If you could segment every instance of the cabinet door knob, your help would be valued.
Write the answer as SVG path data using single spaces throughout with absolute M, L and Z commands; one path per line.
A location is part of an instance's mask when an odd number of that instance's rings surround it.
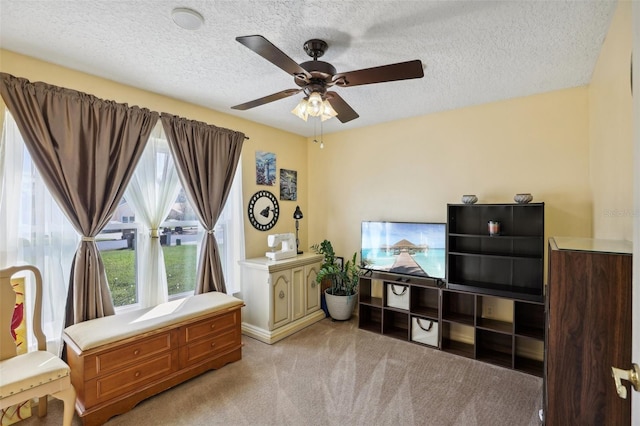
M 622 380 L 629 381 L 634 390 L 638 391 L 640 386 L 640 368 L 635 362 L 630 370 L 623 370 L 615 367 L 611 367 L 612 372 L 612 376 L 614 379 L 615 384 L 617 393 L 620 398 L 625 399 L 627 398 L 627 391 L 626 387 L 622 384 Z
M 316 283 L 314 280 L 311 284 L 311 287 L 312 289 L 316 287 Z
M 281 290 L 279 293 L 279 298 L 282 299 L 286 296 L 285 295 L 284 291 Z

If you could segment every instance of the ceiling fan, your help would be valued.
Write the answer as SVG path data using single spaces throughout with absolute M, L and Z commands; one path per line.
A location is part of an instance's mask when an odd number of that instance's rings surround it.
M 246 110 L 294 95 L 302 91 L 309 102 L 318 95 L 324 101 L 330 101 L 330 106 L 334 110 L 332 116 L 337 113 L 337 117 L 343 124 L 359 117 L 357 113 L 335 92 L 326 90 L 333 86 L 346 87 L 401 80 L 419 78 L 424 76 L 421 60 L 415 60 L 341 73 L 337 73 L 335 67 L 329 63 L 318 60 L 328 48 L 328 44 L 324 41 L 319 39 L 312 39 L 305 42 L 303 46 L 305 51 L 313 60 L 298 64 L 260 34 L 247 36 L 236 37 L 237 41 L 293 76 L 295 83 L 300 87 L 296 89 L 288 89 L 232 107 L 232 109 Z

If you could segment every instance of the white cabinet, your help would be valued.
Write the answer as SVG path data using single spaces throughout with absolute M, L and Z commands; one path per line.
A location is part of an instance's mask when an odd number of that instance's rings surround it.
M 322 256 L 314 254 L 303 254 L 292 258 L 276 261 L 264 257 L 244 260 L 240 262 L 242 269 L 242 290 L 238 295 L 245 303 L 242 313 L 242 332 L 249 336 L 270 344 L 276 342 L 326 317 L 320 307 L 320 287 L 315 280 L 322 261 Z

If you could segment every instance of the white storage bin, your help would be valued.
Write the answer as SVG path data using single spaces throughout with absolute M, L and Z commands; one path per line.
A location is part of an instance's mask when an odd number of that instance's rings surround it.
M 387 306 L 401 309 L 405 310 L 409 310 L 409 286 L 394 284 L 386 283 L 387 302 Z
M 411 340 L 417 342 L 436 347 L 438 347 L 438 322 L 434 320 L 429 320 L 421 318 L 412 317 L 411 332 Z

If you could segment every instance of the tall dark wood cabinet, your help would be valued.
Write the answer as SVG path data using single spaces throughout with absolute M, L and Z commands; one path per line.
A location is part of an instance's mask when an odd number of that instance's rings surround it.
M 630 242 L 619 241 L 553 237 L 549 239 L 549 259 L 547 299 L 547 327 L 546 337 L 547 351 L 544 382 L 545 393 L 545 424 L 549 426 L 562 425 L 630 425 L 631 408 L 629 399 L 618 398 L 611 373 L 611 367 L 627 368 L 631 367 L 631 336 L 632 246 Z

